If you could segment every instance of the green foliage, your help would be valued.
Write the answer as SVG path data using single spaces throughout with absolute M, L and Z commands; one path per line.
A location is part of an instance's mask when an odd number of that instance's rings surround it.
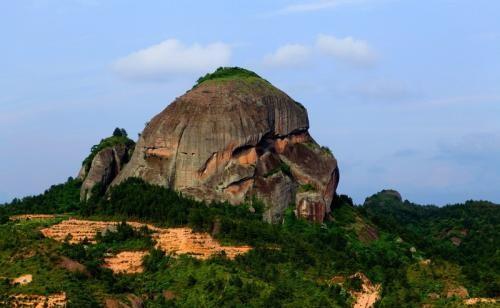
M 321 150 L 331 156 L 333 156 L 332 152 L 330 148 L 326 146 L 321 146 Z
M 153 273 L 158 271 L 163 268 L 168 264 L 170 258 L 166 258 L 165 252 L 161 250 L 155 248 L 150 250 L 148 255 L 145 256 L 143 262 L 144 269 L 149 272 Z
M 118 128 L 118 127 L 113 131 L 113 135 L 111 136 L 118 137 L 127 137 L 128 135 L 125 129 L 121 128 Z
M 359 277 L 355 276 L 347 279 L 346 278 L 345 287 L 349 290 L 358 291 L 362 291 L 362 288 L 363 282 Z
M 189 199 L 170 189 L 145 183 L 139 179 L 131 178 L 114 187 L 105 195 L 97 195 L 83 205 L 80 214 L 93 217 L 147 221 L 167 226 L 191 226 L 194 230 L 212 233 L 222 244 L 247 244 L 254 247 L 251 251 L 230 261 L 223 253 L 203 261 L 186 256 L 172 257 L 156 249 L 148 229 L 137 230 L 122 222 L 115 230 L 98 235 L 96 244 L 84 243 L 79 244 L 59 243 L 42 237 L 38 230 L 57 221 L 6 222 L 0 226 L 0 277 L 16 277 L 27 272 L 34 273 L 34 281 L 31 285 L 13 287 L 0 281 L 0 294 L 30 293 L 43 294 L 65 291 L 74 307 L 95 307 L 109 297 L 122 298 L 127 294 L 144 295 L 146 307 L 178 306 L 183 307 L 247 306 L 254 307 L 347 307 L 353 302 L 346 289 L 360 290 L 360 279 L 348 279 L 344 286 L 329 283 L 332 277 L 339 275 L 347 277 L 357 272 L 364 272 L 373 282 L 382 284 L 382 297 L 377 307 L 419 307 L 425 304 L 447 307 L 461 306 L 460 300 L 445 297 L 448 288 L 464 285 L 472 296 L 498 296 L 499 235 L 498 206 L 487 202 L 470 202 L 441 208 L 415 205 L 388 194 L 375 195 L 362 207 L 354 206 L 351 198 L 345 195 L 335 195 L 332 208 L 332 218 L 319 225 L 295 218 L 292 206 L 286 211 L 283 224 L 269 224 L 262 221 L 263 203 L 254 198 L 239 206 L 214 202 L 209 204 Z M 114 275 L 102 266 L 105 254 L 125 250 L 147 250 L 151 253 L 143 259 L 144 273 L 133 275 Z M 61 255 L 84 264 L 90 275 L 71 273 L 57 266 Z M 367 241 L 361 241 L 359 235 L 365 228 L 375 228 L 377 236 Z M 456 247 L 449 240 L 453 237 L 460 237 L 461 245 Z M 439 301 L 428 298 L 433 293 L 441 295 Z M 432 259 L 431 264 L 423 264 L 421 259 Z M 167 290 L 173 295 L 166 298 L 162 295 Z
M 474 296 L 483 297 L 496 297 L 500 295 L 500 272 L 493 270 L 500 268 L 500 261 L 498 247 L 500 247 L 500 215 L 499 206 L 486 201 L 468 201 L 463 204 L 449 205 L 441 208 L 433 206 L 420 206 L 407 201 L 401 202 L 392 196 L 384 194 L 377 194 L 367 199 L 362 210 L 379 228 L 401 237 L 404 241 L 412 243 L 417 249 L 426 255 L 456 263 L 461 266 L 465 284 Z M 454 237 L 459 237 L 461 242 L 458 246 L 454 245 L 451 240 Z
M 304 184 L 300 185 L 298 191 L 301 192 L 306 192 L 315 191 L 316 189 L 312 184 L 308 183 L 306 184 Z
M 238 78 L 242 79 L 249 78 L 255 78 L 262 79 L 260 76 L 253 72 L 239 67 L 219 67 L 216 71 L 212 73 L 208 73 L 202 77 L 198 78 L 197 82 L 195 86 L 197 86 L 204 82 L 209 80 L 222 79 L 233 79 Z
M 280 164 L 276 167 L 274 168 L 264 175 L 264 177 L 269 177 L 281 171 L 284 175 L 286 175 L 290 177 L 292 177 L 291 169 L 289 165 L 282 161 L 280 161 Z
M 0 225 L 4 224 L 8 222 L 9 222 L 9 217 L 6 212 L 6 210 L 2 207 L 0 205 Z
M 117 225 L 116 231 L 108 231 L 103 234 L 99 233 L 95 236 L 98 243 L 106 244 L 108 248 L 116 251 L 119 250 L 146 250 L 151 248 L 154 244 L 150 236 L 151 232 L 145 225 L 139 229 L 135 229 L 128 224 L 124 221 L 123 221 Z
M 2 214 L 2 210 L 4 216 L 18 214 L 48 214 L 63 213 L 77 210 L 80 206 L 80 194 L 81 180 L 70 178 L 63 184 L 53 185 L 42 194 L 34 196 L 30 196 L 19 199 L 14 199 L 10 204 L 5 204 L 3 208 L 0 205 L 0 217 Z
M 92 146 L 91 149 L 90 154 L 83 160 L 82 165 L 85 166 L 85 170 L 88 171 L 90 168 L 92 161 L 97 154 L 102 150 L 106 148 L 111 147 L 118 145 L 124 145 L 131 150 L 135 146 L 135 142 L 127 137 L 127 132 L 123 129 L 116 128 L 114 132 L 113 131 L 113 136 L 103 139 L 97 144 Z M 123 163 L 127 162 L 127 161 L 130 156 L 125 159 Z M 129 155 L 132 153 L 128 153 Z

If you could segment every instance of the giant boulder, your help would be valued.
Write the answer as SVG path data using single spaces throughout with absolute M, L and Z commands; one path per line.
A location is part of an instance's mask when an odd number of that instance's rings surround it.
M 176 100 L 149 122 L 140 136 L 131 160 L 117 176 L 111 185 L 116 185 L 130 177 L 138 177 L 150 183 L 168 187 L 200 200 L 228 201 L 233 204 L 239 204 L 255 196 L 266 203 L 264 219 L 271 222 L 280 222 L 287 207 L 293 205 L 298 216 L 320 223 L 328 213 L 339 179 L 337 162 L 328 149 L 320 147 L 308 133 L 309 123 L 306 109 L 287 95 L 256 75 L 252 75 L 238 75 L 212 79 L 202 82 Z M 307 193 L 301 192 L 302 187 L 307 187 Z

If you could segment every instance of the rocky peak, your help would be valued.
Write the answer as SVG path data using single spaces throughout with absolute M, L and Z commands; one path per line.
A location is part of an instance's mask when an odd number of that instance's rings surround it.
M 88 200 L 91 196 L 92 190 L 97 184 L 101 184 L 105 188 L 110 185 L 114 178 L 118 175 L 122 168 L 128 161 L 132 153 L 134 146 L 134 142 L 128 138 L 125 130 L 116 128 L 112 136 L 102 140 L 99 144 L 93 146 L 90 154 L 83 162 L 79 173 L 78 178 L 83 181 L 80 193 L 80 200 Z
M 292 204 L 298 216 L 321 222 L 329 211 L 338 182 L 339 175 L 336 160 L 328 149 L 320 147 L 308 133 L 309 123 L 306 109 L 287 95 L 253 72 L 238 68 L 220 68 L 215 72 L 202 77 L 192 89 L 177 99 L 150 121 L 140 136 L 134 153 L 130 161 L 113 181 L 113 186 L 130 177 L 139 177 L 150 183 L 172 188 L 196 199 L 223 201 L 238 204 L 255 196 L 264 201 L 266 205 L 265 220 L 275 222 L 280 221 L 286 208 Z M 308 187 L 307 191 L 301 191 L 301 187 Z

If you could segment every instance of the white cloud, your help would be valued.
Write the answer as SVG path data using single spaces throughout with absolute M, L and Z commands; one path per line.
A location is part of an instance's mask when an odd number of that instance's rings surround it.
M 218 67 L 225 66 L 229 64 L 232 52 L 231 46 L 224 43 L 218 42 L 205 45 L 195 44 L 187 46 L 175 39 L 170 39 L 160 43 L 135 52 L 125 57 L 119 59 L 113 63 L 113 68 L 117 73 L 126 78 L 144 80 L 161 80 L 168 79 L 171 75 L 198 73 L 202 73 L 213 70 Z
M 332 57 L 338 62 L 360 67 L 370 67 L 376 62 L 377 58 L 375 53 L 366 41 L 355 39 L 351 37 L 339 38 L 332 36 L 320 34 L 317 38 L 315 44 L 310 46 L 297 44 L 287 44 L 280 47 L 275 51 L 264 58 L 264 65 L 271 67 L 296 67 L 304 65 L 311 59 L 313 55 L 321 55 Z M 378 92 L 385 90 L 395 90 L 393 89 L 386 89 L 372 88 L 365 91 Z
M 264 62 L 267 66 L 276 67 L 295 67 L 303 65 L 309 60 L 311 53 L 311 48 L 303 45 L 297 44 L 288 44 L 278 48 L 274 53 L 270 54 L 265 57 Z
M 339 38 L 333 36 L 323 35 L 319 35 L 316 41 L 316 47 L 318 50 L 326 55 L 331 56 L 338 60 L 358 66 L 370 66 L 374 64 L 377 57 L 375 53 L 366 41 L 362 40 L 358 40 L 351 37 Z
M 298 3 L 289 5 L 283 8 L 278 11 L 279 14 L 285 14 L 305 12 L 318 11 L 326 9 L 332 9 L 343 5 L 356 4 L 366 2 L 366 0 L 320 0 L 318 1 L 312 1 L 304 3 Z

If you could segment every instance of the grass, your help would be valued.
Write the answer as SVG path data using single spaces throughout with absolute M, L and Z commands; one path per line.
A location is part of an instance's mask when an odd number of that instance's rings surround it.
M 316 191 L 316 189 L 312 184 L 308 183 L 307 184 L 303 184 L 299 187 L 298 191 L 301 192 L 307 192 Z
M 216 71 L 212 73 L 208 73 L 202 77 L 198 78 L 197 82 L 195 86 L 197 86 L 204 82 L 209 80 L 222 79 L 250 79 L 255 78 L 264 80 L 260 76 L 253 72 L 239 67 L 219 67 Z
M 280 162 L 280 165 L 274 168 L 268 172 L 264 175 L 265 178 L 269 177 L 279 172 L 279 171 L 283 172 L 283 174 L 291 177 L 292 175 L 290 166 L 284 162 Z

